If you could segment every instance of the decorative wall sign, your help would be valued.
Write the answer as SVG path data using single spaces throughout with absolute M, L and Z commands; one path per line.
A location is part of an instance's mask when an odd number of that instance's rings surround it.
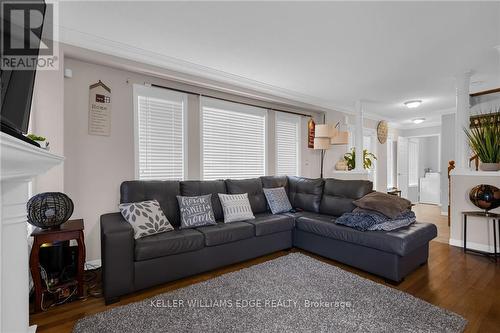
M 314 148 L 315 127 L 315 123 L 312 117 L 311 117 L 308 122 L 308 148 Z
M 91 135 L 109 136 L 111 127 L 111 89 L 99 80 L 100 81 L 89 86 L 89 108 L 88 129 L 88 133 Z
M 387 140 L 388 132 L 388 125 L 386 121 L 381 121 L 378 123 L 377 130 L 377 134 L 378 140 L 381 144 L 385 144 Z

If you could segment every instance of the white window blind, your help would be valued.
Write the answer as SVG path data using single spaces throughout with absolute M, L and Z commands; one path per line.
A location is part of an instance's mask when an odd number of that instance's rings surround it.
M 408 143 L 408 158 L 409 180 L 409 186 L 418 186 L 418 179 L 419 157 L 419 146 L 418 141 L 414 140 L 409 140 Z
M 185 114 L 187 106 L 187 95 L 166 89 L 134 85 L 135 128 L 136 172 L 137 178 L 141 180 L 184 180 L 185 162 Z
M 282 175 L 299 176 L 299 163 L 300 159 L 299 154 L 300 150 L 299 146 L 300 142 L 300 116 L 287 114 L 281 112 L 277 112 L 276 121 L 276 175 Z
M 202 98 L 202 174 L 204 180 L 210 180 L 231 178 L 238 179 L 257 177 L 266 175 L 266 122 L 267 110 L 259 108 L 207 98 Z

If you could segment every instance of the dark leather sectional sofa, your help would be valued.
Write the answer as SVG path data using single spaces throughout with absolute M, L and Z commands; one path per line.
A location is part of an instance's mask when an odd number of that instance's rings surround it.
M 315 253 L 361 269 L 398 283 L 414 269 L 427 262 L 429 241 L 437 236 L 437 229 L 433 224 L 419 223 L 391 232 L 363 232 L 333 223 L 334 218 L 354 209 L 353 201 L 372 191 L 372 182 L 359 180 L 315 179 L 267 176 L 260 178 L 241 180 L 199 181 L 127 181 L 121 184 L 121 202 L 135 202 L 156 199 L 176 230 L 135 240 L 132 227 L 117 213 L 101 215 L 101 248 L 104 297 L 107 304 L 119 300 L 120 296 L 142 289 L 274 252 L 295 247 Z M 196 196 L 213 193 L 212 200 L 214 215 L 218 221 L 223 221 L 223 212 L 217 193 L 248 193 L 251 206 L 256 218 L 245 222 L 219 223 L 215 226 L 199 227 L 195 229 L 179 229 L 180 219 L 176 195 Z M 285 187 L 292 206 L 301 212 L 272 215 L 268 207 L 263 188 Z

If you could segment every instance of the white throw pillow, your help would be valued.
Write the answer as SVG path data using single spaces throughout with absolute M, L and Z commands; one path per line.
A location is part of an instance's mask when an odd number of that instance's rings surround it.
M 161 208 L 159 204 L 156 200 L 145 201 L 132 203 L 124 203 L 119 205 L 120 212 L 127 222 L 131 224 L 134 230 L 134 238 L 136 239 L 160 233 L 174 230 Z
M 224 223 L 228 223 L 232 222 L 249 220 L 255 218 L 251 208 L 247 193 L 241 194 L 231 194 L 233 195 L 218 193 L 223 210 L 224 216 Z

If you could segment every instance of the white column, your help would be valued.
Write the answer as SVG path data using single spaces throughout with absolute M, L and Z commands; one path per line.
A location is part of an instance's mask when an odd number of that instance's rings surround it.
M 363 164 L 363 106 L 360 100 L 355 103 L 356 114 L 356 118 L 355 145 L 355 150 L 356 154 L 355 163 L 355 171 L 361 172 L 364 171 Z
M 466 72 L 456 77 L 456 110 L 455 133 L 455 160 L 457 169 L 468 169 L 468 163 L 471 156 L 467 138 L 464 132 L 464 128 L 469 128 L 470 106 L 470 101 L 469 99 L 471 72 Z

